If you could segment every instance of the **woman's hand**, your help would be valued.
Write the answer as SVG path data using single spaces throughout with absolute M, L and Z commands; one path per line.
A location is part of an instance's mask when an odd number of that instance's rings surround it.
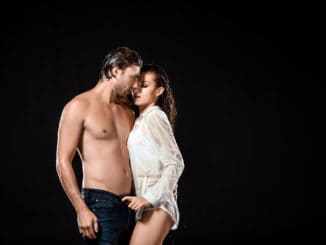
M 135 211 L 136 211 L 142 208 L 148 208 L 152 207 L 152 204 L 144 198 L 143 197 L 133 196 L 126 196 L 122 198 L 122 201 L 127 203 L 129 208 L 130 208 Z

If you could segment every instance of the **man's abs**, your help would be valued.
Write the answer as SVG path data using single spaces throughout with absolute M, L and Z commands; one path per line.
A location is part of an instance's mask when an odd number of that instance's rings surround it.
M 93 162 L 83 162 L 83 177 L 82 188 L 92 188 L 104 190 L 109 191 L 118 195 L 122 195 L 129 194 L 131 190 L 132 182 L 132 178 L 130 170 L 127 164 L 109 158 L 107 161 Z
M 119 195 L 128 194 L 130 193 L 132 182 L 132 176 L 129 161 L 128 149 L 127 149 L 126 145 L 120 143 L 118 139 L 115 140 L 93 141 L 84 144 L 83 150 L 81 158 L 83 159 L 83 179 L 82 188 L 94 188 L 109 191 Z

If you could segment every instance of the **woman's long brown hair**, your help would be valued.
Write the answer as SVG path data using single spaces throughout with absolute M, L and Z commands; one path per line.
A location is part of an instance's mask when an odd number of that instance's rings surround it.
M 160 96 L 156 104 L 161 107 L 161 108 L 167 115 L 172 127 L 173 131 L 175 130 L 175 125 L 177 112 L 175 102 L 170 84 L 169 78 L 168 77 L 165 71 L 160 66 L 151 64 L 144 64 L 141 69 L 141 73 L 148 72 L 153 72 L 156 76 L 155 80 L 156 84 L 156 87 L 163 87 L 164 91 Z

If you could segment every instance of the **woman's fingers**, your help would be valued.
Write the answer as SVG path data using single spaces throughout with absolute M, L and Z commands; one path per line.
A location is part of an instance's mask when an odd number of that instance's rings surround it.
M 136 202 L 132 202 L 128 205 L 129 207 L 130 208 L 134 210 L 136 210 L 138 205 Z
M 122 198 L 123 203 L 124 202 L 127 202 L 128 203 L 128 207 L 131 209 L 136 211 L 137 210 L 143 207 L 145 204 L 141 202 L 141 201 L 138 197 L 130 196 L 126 196 Z
M 131 201 L 132 197 L 130 196 L 125 196 L 122 198 L 122 202 Z

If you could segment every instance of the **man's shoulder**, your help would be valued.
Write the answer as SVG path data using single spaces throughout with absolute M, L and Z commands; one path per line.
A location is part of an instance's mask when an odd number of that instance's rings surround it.
M 64 105 L 64 110 L 75 111 L 80 111 L 88 108 L 88 107 L 90 103 L 90 96 L 88 92 L 84 92 L 75 96 L 67 102 L 65 106 Z

